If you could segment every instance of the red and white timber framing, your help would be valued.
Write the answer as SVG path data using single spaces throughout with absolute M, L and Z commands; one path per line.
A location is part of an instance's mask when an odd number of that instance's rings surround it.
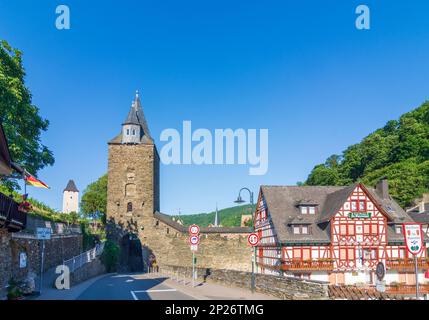
M 261 239 L 257 249 L 257 271 L 261 273 L 299 276 L 313 279 L 329 281 L 333 283 L 354 283 L 361 282 L 374 283 L 375 279 L 374 272 L 378 262 L 384 262 L 387 271 L 386 282 L 408 282 L 413 272 L 413 258 L 407 251 L 405 245 L 388 245 L 387 225 L 388 219 L 379 206 L 366 190 L 364 186 L 360 184 L 355 189 L 341 207 L 330 220 L 331 240 L 329 244 L 310 244 L 279 243 L 262 190 L 259 194 L 257 206 L 255 212 L 255 229 Z M 419 268 L 423 269 L 428 267 L 426 247 L 419 256 Z M 350 217 L 349 212 L 357 212 L 369 214 L 367 218 Z

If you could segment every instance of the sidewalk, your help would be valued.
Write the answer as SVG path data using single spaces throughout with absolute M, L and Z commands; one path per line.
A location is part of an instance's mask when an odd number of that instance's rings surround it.
M 44 273 L 43 278 L 42 291 L 41 295 L 34 297 L 30 297 L 27 299 L 34 300 L 76 300 L 81 294 L 84 291 L 95 282 L 99 279 L 112 274 L 104 274 L 94 278 L 90 279 L 70 288 L 71 289 L 65 290 L 59 290 L 54 287 L 55 280 L 59 275 L 55 273 L 55 268 L 52 268 Z M 36 290 L 39 290 L 40 283 L 40 279 L 38 276 L 36 279 Z
M 259 293 L 253 293 L 248 289 L 232 287 L 229 287 L 212 283 L 203 282 L 201 279 L 195 280 L 195 287 L 192 287 L 192 278 L 187 278 L 179 277 L 179 280 L 171 278 L 169 275 L 160 273 L 148 273 L 137 276 L 140 278 L 146 278 L 155 279 L 159 278 L 162 283 L 186 294 L 198 300 L 279 300 L 276 297 Z M 165 279 L 164 281 L 160 279 Z

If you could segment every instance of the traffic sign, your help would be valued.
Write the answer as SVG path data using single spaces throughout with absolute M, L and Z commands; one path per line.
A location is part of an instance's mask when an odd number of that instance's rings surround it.
M 249 233 L 247 240 L 249 244 L 249 245 L 253 246 L 257 246 L 259 242 L 259 238 L 257 234 L 255 233 L 251 233 L 250 235 Z
M 198 245 L 200 241 L 200 240 L 199 236 L 195 235 L 191 235 L 189 238 L 189 243 L 192 245 Z
M 194 224 L 190 226 L 188 230 L 189 232 L 189 234 L 194 235 L 198 235 L 200 231 L 200 227 L 197 225 Z
M 403 226 L 403 231 L 405 239 L 406 246 L 408 251 L 412 254 L 416 256 L 417 255 L 422 251 L 423 247 L 423 235 L 421 225 L 417 223 L 404 223 Z
M 198 245 L 192 245 L 191 243 L 190 248 L 193 253 L 194 253 L 198 251 Z
M 42 228 L 38 227 L 37 230 L 37 239 L 40 240 L 47 240 L 51 239 L 51 229 L 49 228 Z

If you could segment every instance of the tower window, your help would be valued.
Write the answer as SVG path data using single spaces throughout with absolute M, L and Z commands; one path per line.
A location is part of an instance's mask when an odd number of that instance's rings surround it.
M 135 129 L 132 131 L 132 135 L 135 135 L 136 133 Z
M 125 134 L 129 135 L 130 134 L 130 130 L 128 128 L 126 132 L 128 132 Z
M 132 202 L 128 202 L 127 205 L 127 212 L 132 212 L 133 208 L 132 210 Z

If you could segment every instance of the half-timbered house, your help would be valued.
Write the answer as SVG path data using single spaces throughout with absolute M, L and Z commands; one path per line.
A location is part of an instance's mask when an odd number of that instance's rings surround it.
M 345 187 L 317 186 L 261 186 L 255 213 L 255 229 L 261 238 L 257 251 L 257 271 L 261 273 L 283 275 L 325 281 L 335 284 L 375 284 L 375 270 L 378 262 L 383 262 L 386 268 L 386 284 L 401 283 L 411 284 L 415 283 L 413 258 L 407 253 L 402 232 L 402 223 L 414 221 L 389 195 L 387 179 L 382 179 L 375 188 L 370 188 L 361 183 Z M 423 275 L 428 266 L 426 246 L 418 258 L 418 264 L 421 281 L 426 281 Z

